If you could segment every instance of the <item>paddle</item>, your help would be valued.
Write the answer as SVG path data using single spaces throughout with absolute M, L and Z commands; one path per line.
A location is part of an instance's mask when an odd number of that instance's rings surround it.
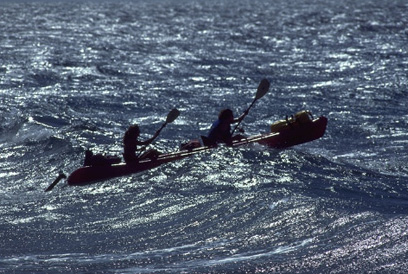
M 153 138 L 151 142 L 149 143 L 153 142 L 153 140 L 157 138 L 157 137 L 161 131 L 168 123 L 172 123 L 175 119 L 176 120 L 180 113 L 176 108 L 175 108 L 171 110 L 167 116 L 166 121 L 159 129 L 157 132 L 157 136 Z M 147 147 L 149 145 L 147 145 L 143 147 L 139 150 L 141 151 L 139 155 L 138 154 L 138 158 Z
M 263 79 L 258 86 L 256 95 L 254 99 L 250 105 L 244 113 L 245 113 L 244 117 L 240 120 L 233 130 L 231 134 L 231 137 L 235 131 L 236 130 L 243 119 L 248 113 L 249 111 L 257 100 L 263 97 L 268 91 L 270 86 L 270 82 L 266 79 Z
M 45 188 L 45 192 L 51 191 L 59 181 L 67 177 L 66 176 L 66 175 L 62 173 L 59 174 L 59 175 L 50 186 L 46 189 Z

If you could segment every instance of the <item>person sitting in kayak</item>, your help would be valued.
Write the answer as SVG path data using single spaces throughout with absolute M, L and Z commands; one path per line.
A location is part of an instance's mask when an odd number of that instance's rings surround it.
M 160 154 L 157 150 L 151 149 L 144 153 L 140 157 L 136 156 L 137 146 L 147 146 L 159 135 L 160 131 L 156 131 L 153 137 L 144 141 L 137 140 L 140 135 L 140 130 L 138 125 L 134 124 L 129 127 L 125 133 L 123 140 L 124 147 L 124 151 L 123 156 L 126 163 L 138 162 L 141 158 L 152 158 L 150 159 L 156 158 Z
M 233 137 L 231 134 L 231 124 L 240 122 L 247 114 L 247 112 L 245 112 L 239 117 L 235 119 L 234 118 L 232 110 L 228 109 L 223 109 L 219 114 L 218 119 L 212 125 L 208 135 L 206 138 L 203 138 L 204 145 L 215 145 L 218 143 L 224 143 L 231 147 L 233 139 L 240 139 L 243 137 L 239 135 Z

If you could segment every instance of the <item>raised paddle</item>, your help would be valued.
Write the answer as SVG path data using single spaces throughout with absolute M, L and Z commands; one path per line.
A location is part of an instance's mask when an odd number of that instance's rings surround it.
M 172 123 L 175 119 L 176 120 L 180 114 L 179 110 L 175 108 L 171 110 L 167 116 L 166 121 L 161 127 L 159 130 L 159 133 L 168 123 Z
M 172 123 L 175 119 L 176 120 L 180 113 L 178 109 L 175 108 L 171 110 L 167 116 L 166 121 L 159 129 L 157 132 L 157 133 L 156 137 L 153 138 L 150 143 L 153 142 L 154 139 L 157 138 L 157 137 L 161 131 L 168 123 Z M 141 153 L 137 156 L 139 157 L 142 153 L 146 148 L 147 148 L 148 144 L 140 149 Z
M 248 113 L 249 111 L 257 100 L 263 97 L 268 91 L 270 86 L 270 82 L 266 79 L 263 79 L 258 86 L 256 95 L 254 99 L 250 105 L 244 113 L 245 113 L 243 117 L 238 123 L 233 130 L 231 134 L 231 137 L 235 131 L 236 130 L 243 119 Z

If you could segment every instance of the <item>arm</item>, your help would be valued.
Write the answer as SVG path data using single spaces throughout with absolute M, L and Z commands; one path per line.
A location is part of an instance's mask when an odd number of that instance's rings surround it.
M 160 131 L 159 129 L 158 131 L 156 131 L 154 135 L 150 138 L 144 141 L 138 141 L 138 145 L 148 145 L 159 135 Z
M 248 108 L 241 116 L 235 119 L 234 119 L 232 123 L 238 123 L 242 121 L 249 112 L 248 113 Z

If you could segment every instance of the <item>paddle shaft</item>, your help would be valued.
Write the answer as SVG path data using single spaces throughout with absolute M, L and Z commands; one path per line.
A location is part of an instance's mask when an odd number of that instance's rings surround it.
M 66 175 L 62 173 L 54 180 L 54 182 L 44 191 L 46 192 L 51 191 L 59 181 L 67 177 L 66 176 Z
M 231 137 L 236 130 L 240 124 L 247 114 L 244 114 L 244 115 L 241 120 L 239 120 L 237 125 L 235 127 L 231 133 Z M 257 98 L 255 98 L 247 109 L 244 113 L 248 113 L 249 111 L 257 100 Z
M 176 108 L 175 108 L 171 110 L 167 116 L 166 121 L 159 129 L 157 132 L 156 136 L 152 139 L 148 145 L 146 145 L 140 149 L 140 152 L 138 156 L 139 158 L 140 156 L 150 143 L 151 143 L 157 138 L 161 131 L 168 123 L 172 123 L 178 117 L 180 113 Z
M 238 123 L 233 130 L 231 134 L 231 136 L 232 136 L 236 129 L 237 129 L 241 122 L 245 117 L 256 101 L 264 96 L 268 91 L 270 86 L 270 82 L 266 79 L 263 79 L 258 86 L 256 95 L 254 99 L 250 105 L 244 113 L 244 115 L 238 122 Z

